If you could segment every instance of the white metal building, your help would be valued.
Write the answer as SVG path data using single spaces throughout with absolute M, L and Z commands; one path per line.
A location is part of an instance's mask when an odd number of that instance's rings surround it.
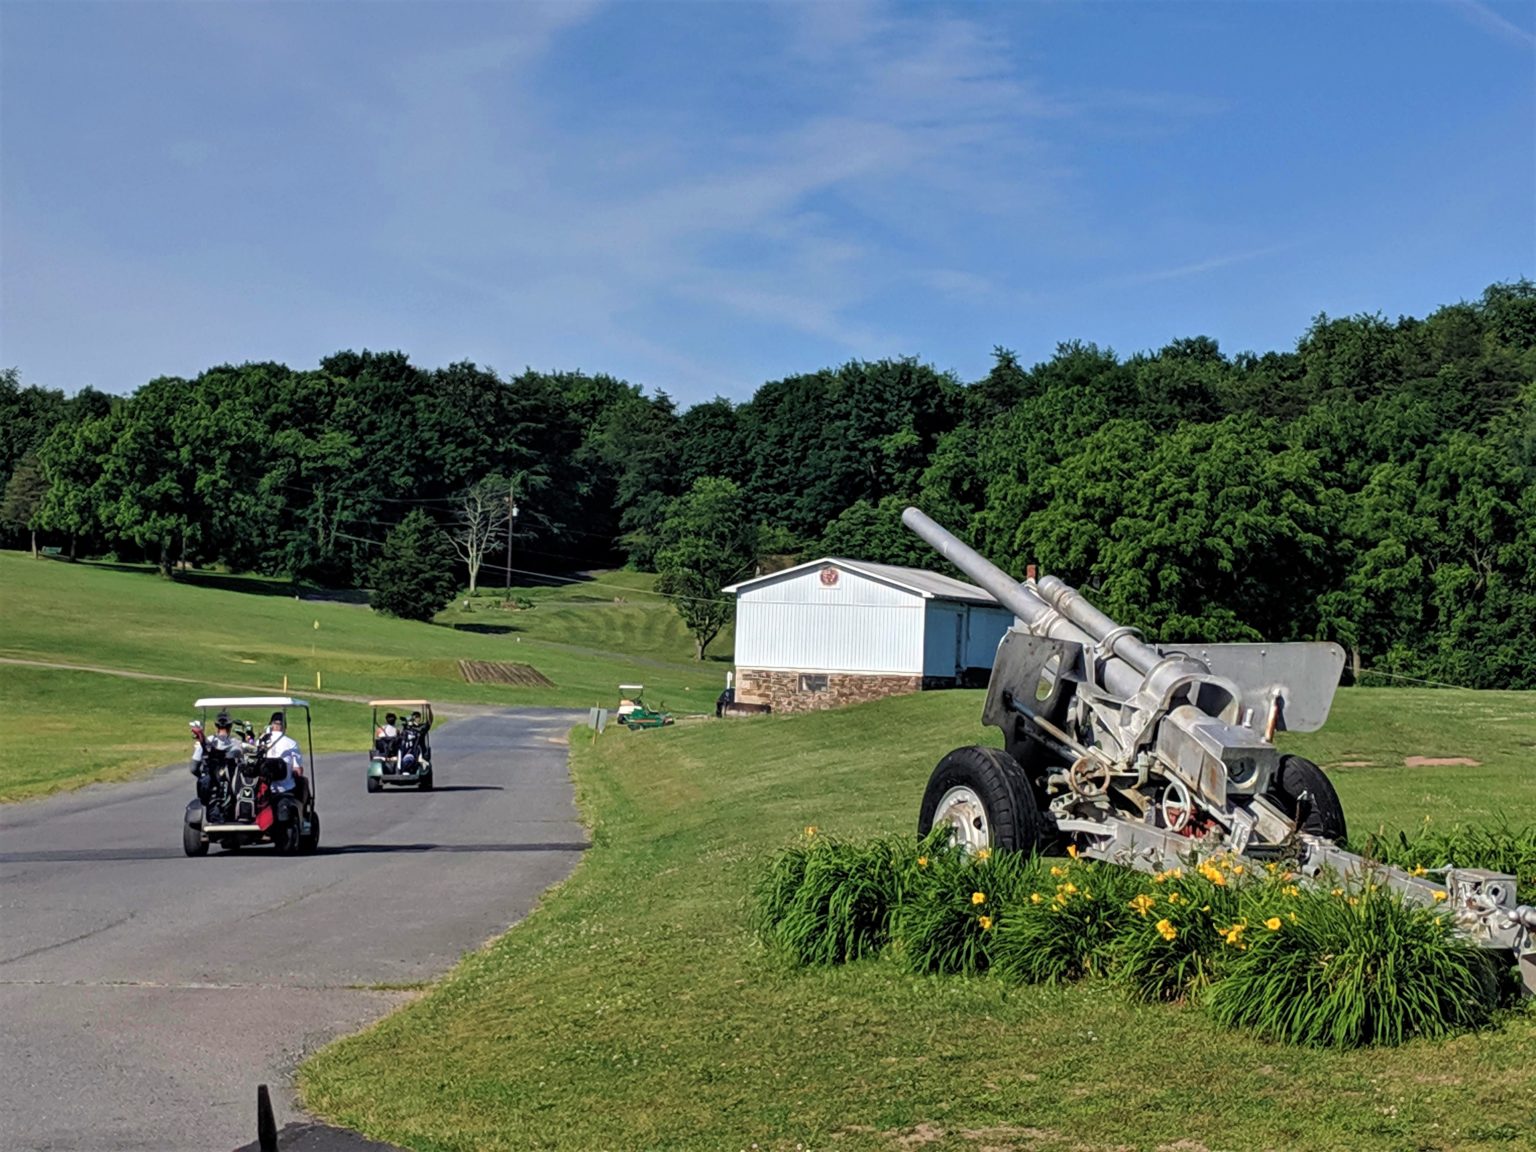
M 801 711 L 933 687 L 952 686 L 991 668 L 997 645 L 1014 617 L 979 587 L 929 571 L 837 558 L 825 558 L 723 588 L 737 597 L 735 627 L 736 699 L 739 704 L 771 706 L 774 711 Z

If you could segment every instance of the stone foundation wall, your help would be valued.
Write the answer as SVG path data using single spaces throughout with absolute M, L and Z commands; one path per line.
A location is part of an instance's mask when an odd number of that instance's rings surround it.
M 791 671 L 738 668 L 735 681 L 736 699 L 742 703 L 769 705 L 774 713 L 793 713 L 832 708 L 889 696 L 917 692 L 924 688 L 946 686 L 939 680 L 912 675 L 833 673 L 812 674 Z

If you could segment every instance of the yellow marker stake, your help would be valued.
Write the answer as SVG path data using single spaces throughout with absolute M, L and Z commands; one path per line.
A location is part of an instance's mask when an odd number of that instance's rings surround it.
M 288 693 L 288 678 L 286 674 L 283 677 L 283 685 L 282 690 L 285 695 Z

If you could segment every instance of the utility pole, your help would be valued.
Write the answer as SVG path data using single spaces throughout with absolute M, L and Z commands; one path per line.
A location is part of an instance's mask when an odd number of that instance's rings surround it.
M 515 476 L 509 485 L 508 508 L 509 506 L 506 557 L 506 569 L 507 577 L 506 584 L 509 596 L 512 585 L 512 563 L 513 535 L 515 528 L 515 523 L 519 510 L 515 502 Z

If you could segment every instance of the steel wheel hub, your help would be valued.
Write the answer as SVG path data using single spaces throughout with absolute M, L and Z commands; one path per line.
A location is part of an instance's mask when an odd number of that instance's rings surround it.
M 970 787 L 956 786 L 943 793 L 935 810 L 933 821 L 935 826 L 946 824 L 951 825 L 953 842 L 962 845 L 968 853 L 991 847 L 991 831 L 985 807 L 978 795 Z

